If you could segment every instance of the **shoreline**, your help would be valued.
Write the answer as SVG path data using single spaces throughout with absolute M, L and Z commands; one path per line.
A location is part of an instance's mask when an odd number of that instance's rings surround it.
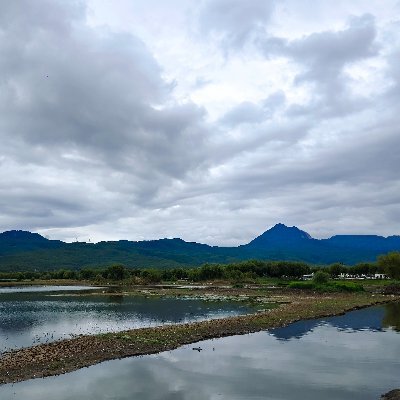
M 283 304 L 276 308 L 252 314 L 183 324 L 169 325 L 128 330 L 112 333 L 80 336 L 73 338 L 10 351 L 2 354 L 0 358 L 0 384 L 20 382 L 25 380 L 63 374 L 106 361 L 128 357 L 158 353 L 175 349 L 184 345 L 196 343 L 200 341 L 229 336 L 247 334 L 285 326 L 298 321 L 339 315 L 354 310 L 400 300 L 400 296 L 374 295 L 369 293 L 355 294 L 327 294 L 288 292 L 287 296 L 292 302 Z

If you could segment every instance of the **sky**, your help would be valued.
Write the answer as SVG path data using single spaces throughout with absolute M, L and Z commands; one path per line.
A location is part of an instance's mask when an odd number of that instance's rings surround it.
M 400 0 L 124 0 L 14 0 L 0 3 L 0 231 L 20 229 L 38 232 L 47 237 L 66 241 L 145 240 L 170 237 L 222 246 L 244 244 L 279 222 L 297 226 L 319 239 L 338 234 L 400 235 Z

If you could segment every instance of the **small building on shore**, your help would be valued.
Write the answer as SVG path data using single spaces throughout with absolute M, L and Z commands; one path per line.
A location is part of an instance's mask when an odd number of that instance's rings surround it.
M 310 273 L 312 274 L 308 274 L 302 275 L 301 281 L 302 280 L 306 281 L 308 280 L 312 280 L 314 276 L 314 273 Z
M 374 275 L 374 279 L 388 279 L 388 276 L 386 274 L 380 273 L 375 273 Z

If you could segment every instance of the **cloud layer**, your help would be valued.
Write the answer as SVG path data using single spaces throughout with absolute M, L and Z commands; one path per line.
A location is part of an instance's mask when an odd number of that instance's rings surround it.
M 177 0 L 168 6 L 155 0 L 149 2 L 123 1 L 110 8 L 97 2 L 40 0 L 34 3 L 21 0 L 1 4 L 0 21 L 0 171 L 0 230 L 20 228 L 38 231 L 53 238 L 89 240 L 175 237 L 223 245 L 242 244 L 277 222 L 297 225 L 319 238 L 337 233 L 362 233 L 399 234 L 400 208 L 399 152 L 400 142 L 398 103 L 400 95 L 400 39 L 398 33 L 400 9 L 397 3 L 389 1 L 384 11 L 377 0 L 365 5 L 361 2 L 320 2 L 314 17 L 305 13 L 306 6 L 289 0 L 280 2 L 219 0 L 187 3 Z

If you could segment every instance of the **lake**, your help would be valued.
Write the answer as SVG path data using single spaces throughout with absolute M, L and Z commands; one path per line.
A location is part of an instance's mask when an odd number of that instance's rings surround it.
M 21 293 L 27 293 L 48 292 L 67 292 L 86 291 L 90 291 L 102 289 L 101 287 L 87 286 L 56 286 L 52 285 L 44 286 L 26 285 L 28 286 L 14 286 L 8 287 L 6 286 L 0 287 L 0 294 Z
M 209 301 L 191 299 L 163 298 L 148 298 L 141 296 L 123 296 L 116 294 L 107 294 L 93 292 L 93 287 L 63 287 L 49 286 L 45 287 L 0 288 L 0 353 L 10 349 L 19 348 L 66 338 L 81 334 L 91 334 L 160 325 L 168 323 L 179 323 L 231 316 L 254 312 L 254 308 L 243 303 L 237 302 Z M 90 289 L 92 293 L 81 292 Z
M 237 336 L 205 341 L 175 350 L 154 355 L 110 361 L 64 375 L 29 381 L 0 387 L 0 399 L 61 400 L 96 400 L 100 399 L 117 400 L 159 400 L 163 399 L 192 400 L 218 399 L 235 400 L 255 399 L 284 400 L 376 400 L 383 393 L 400 386 L 400 304 L 391 304 L 351 312 L 343 316 L 300 322 L 278 329 L 241 336 Z M 192 349 L 199 346 L 200 352 Z

